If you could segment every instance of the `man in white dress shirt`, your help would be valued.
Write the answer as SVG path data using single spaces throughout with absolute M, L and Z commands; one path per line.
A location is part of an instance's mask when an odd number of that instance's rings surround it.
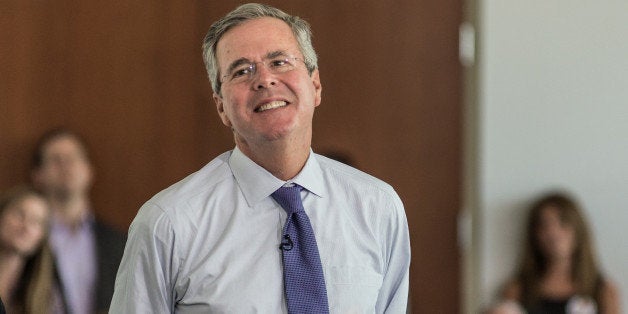
M 212 25 L 204 41 L 203 51 L 218 113 L 223 123 L 233 131 L 236 148 L 217 157 L 200 170 L 156 195 L 142 206 L 130 228 L 126 249 L 117 277 L 110 313 L 287 313 L 283 276 L 281 243 L 283 225 L 286 221 L 287 213 L 270 195 L 281 186 L 296 184 L 302 187 L 301 198 L 315 235 L 325 280 L 330 313 L 405 313 L 407 304 L 410 252 L 408 228 L 402 203 L 391 186 L 365 173 L 312 152 L 311 147 L 313 113 L 321 101 L 321 86 L 315 53 L 311 43 L 309 25 L 299 18 L 265 5 L 248 4 L 239 7 Z

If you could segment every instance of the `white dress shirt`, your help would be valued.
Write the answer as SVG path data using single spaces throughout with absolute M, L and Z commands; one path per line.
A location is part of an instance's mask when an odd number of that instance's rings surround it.
M 124 255 L 117 276 L 110 313 L 287 313 L 283 284 L 282 257 L 279 245 L 287 213 L 269 195 L 286 183 L 256 164 L 237 148 L 217 157 L 200 170 L 156 195 L 142 207 L 131 225 Z M 311 153 L 302 171 L 290 181 L 303 186 L 302 200 L 316 236 L 326 283 L 330 313 L 406 313 L 410 257 L 409 233 L 403 205 L 391 186 L 378 179 L 341 163 L 316 154 Z
M 65 299 L 68 313 L 81 314 L 89 314 L 94 313 L 95 305 L 95 295 L 98 269 L 96 243 L 94 227 L 94 219 L 90 211 L 83 216 L 76 229 L 64 224 L 58 217 L 52 217 L 49 240 L 55 257 L 56 266 L 63 290 L 61 294 Z M 59 313 L 58 307 L 53 313 Z

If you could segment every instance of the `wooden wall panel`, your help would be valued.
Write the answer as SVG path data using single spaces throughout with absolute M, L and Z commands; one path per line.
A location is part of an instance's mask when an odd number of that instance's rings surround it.
M 93 197 L 97 214 L 125 230 L 141 204 L 158 191 L 200 167 L 213 156 L 233 146 L 230 136 L 215 115 L 200 55 L 200 38 L 203 31 L 197 29 L 194 2 L 156 6 L 150 1 L 126 3 L 78 3 L 74 4 L 39 1 L 2 1 L 2 68 L 0 134 L 2 141 L 0 164 L 3 174 L 0 187 L 5 188 L 18 182 L 28 180 L 29 156 L 36 138 L 47 129 L 57 126 L 67 126 L 83 134 L 90 146 L 97 171 Z
M 237 1 L 163 1 L 88 2 L 7 0 L 0 2 L 0 190 L 27 179 L 30 154 L 35 139 L 49 127 L 65 125 L 83 134 L 89 143 L 96 166 L 97 180 L 93 190 L 94 209 L 98 215 L 123 229 L 127 228 L 140 205 L 155 193 L 195 170 L 220 153 L 233 147 L 231 135 L 217 117 L 200 54 L 201 41 L 211 22 L 236 6 Z M 412 240 L 411 296 L 414 313 L 455 313 L 459 311 L 458 297 L 459 273 L 456 239 L 456 218 L 460 205 L 461 167 L 461 72 L 457 59 L 457 34 L 462 12 L 462 1 L 297 1 L 277 0 L 267 2 L 305 18 L 312 24 L 323 84 L 323 101 L 315 116 L 313 147 L 320 152 L 339 151 L 350 155 L 356 166 L 387 181 L 396 188 L 406 207 Z

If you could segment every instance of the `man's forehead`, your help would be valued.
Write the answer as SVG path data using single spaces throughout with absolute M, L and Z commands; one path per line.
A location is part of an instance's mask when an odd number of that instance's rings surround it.
M 225 65 L 231 61 L 243 58 L 247 59 L 266 56 L 276 51 L 286 51 L 299 50 L 298 43 L 289 25 L 283 21 L 279 19 L 268 17 L 264 17 L 247 21 L 228 30 L 219 40 L 216 47 L 216 54 L 219 64 Z
M 81 154 L 85 154 L 85 148 L 79 139 L 72 135 L 67 134 L 63 134 L 51 139 L 43 145 L 43 151 L 44 155 L 49 155 L 54 154 L 63 153 L 67 151 L 78 152 Z

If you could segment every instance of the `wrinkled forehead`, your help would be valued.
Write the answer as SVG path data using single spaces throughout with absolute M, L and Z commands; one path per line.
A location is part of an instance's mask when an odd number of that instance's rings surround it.
M 296 54 L 301 55 L 298 43 L 289 25 L 280 19 L 268 17 L 263 17 L 247 21 L 233 27 L 223 34 L 216 46 L 216 56 L 218 63 L 219 71 L 224 71 L 230 64 L 236 60 L 243 59 L 254 61 L 260 61 L 266 56 L 274 52 L 279 51 L 294 55 Z

